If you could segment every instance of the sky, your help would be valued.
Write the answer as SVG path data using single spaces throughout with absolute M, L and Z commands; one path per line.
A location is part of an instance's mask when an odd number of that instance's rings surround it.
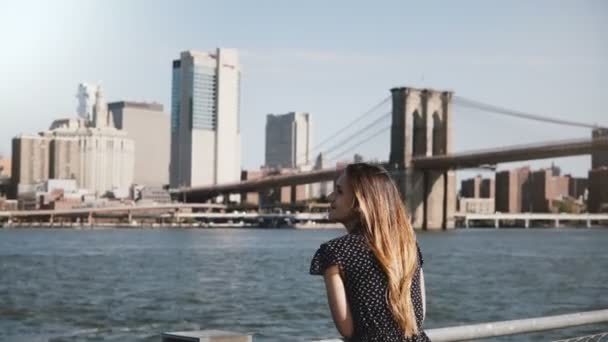
M 264 132 L 266 115 L 300 111 L 312 113 L 313 146 L 334 134 L 337 138 L 314 151 L 321 152 L 340 141 L 338 132 L 346 137 L 358 128 L 341 131 L 344 126 L 388 96 L 392 87 L 405 86 L 454 91 L 455 95 L 494 105 L 555 118 L 608 126 L 608 114 L 602 101 L 608 93 L 608 1 L 315 1 L 155 1 L 95 0 L 19 1 L 0 0 L 0 154 L 9 156 L 12 138 L 21 133 L 34 133 L 47 129 L 55 118 L 76 117 L 76 90 L 79 82 L 100 82 L 109 102 L 122 100 L 160 102 L 170 111 L 171 63 L 184 50 L 211 51 L 218 47 L 238 48 L 242 67 L 241 120 L 242 168 L 255 169 L 264 163 Z M 454 105 L 454 152 L 554 140 L 589 137 L 591 130 L 539 123 L 467 110 Z M 529 164 L 536 168 L 545 167 L 555 161 L 563 172 L 585 177 L 590 166 L 590 157 L 573 157 L 522 163 L 500 164 L 499 170 Z M 389 138 L 387 132 L 369 140 L 354 151 L 369 159 L 388 160 Z M 360 128 L 391 109 L 389 105 L 385 105 L 360 123 Z M 459 178 L 483 172 L 479 170 L 459 171 Z

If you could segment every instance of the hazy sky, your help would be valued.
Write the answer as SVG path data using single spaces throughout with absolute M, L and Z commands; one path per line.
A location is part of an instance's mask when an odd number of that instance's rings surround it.
M 395 86 L 427 87 L 452 90 L 457 95 L 504 107 L 570 120 L 608 125 L 608 114 L 601 102 L 608 94 L 608 1 L 596 1 L 259 1 L 20 1 L 0 0 L 0 154 L 9 155 L 12 137 L 20 133 L 34 133 L 46 129 L 55 118 L 75 116 L 77 84 L 82 81 L 101 82 L 108 100 L 157 101 L 170 109 L 171 63 L 184 49 L 211 50 L 217 47 L 239 48 L 242 67 L 241 126 L 243 168 L 258 168 L 264 161 L 265 114 L 307 110 L 313 117 L 313 146 L 389 95 L 389 89 Z M 454 116 L 455 151 L 460 151 L 540 141 L 591 136 L 589 130 L 544 124 L 467 111 L 456 106 Z M 369 141 L 358 150 L 367 158 L 388 159 L 388 138 L 386 134 Z M 556 159 L 565 171 L 584 176 L 589 166 L 589 157 Z M 549 165 L 551 160 L 535 161 L 534 167 Z M 358 127 L 383 114 L 379 111 Z

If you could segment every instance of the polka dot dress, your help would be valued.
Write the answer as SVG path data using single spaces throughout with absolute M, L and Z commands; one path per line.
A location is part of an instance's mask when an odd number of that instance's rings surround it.
M 347 299 L 349 303 L 354 325 L 354 333 L 352 338 L 346 341 L 369 342 L 380 342 L 431 341 L 422 330 L 423 310 L 420 285 L 420 272 L 423 262 L 422 255 L 418 247 L 418 263 L 411 287 L 411 296 L 414 308 L 419 334 L 408 339 L 395 320 L 388 304 L 386 296 L 387 290 L 387 279 L 373 253 L 367 245 L 364 236 L 360 234 L 348 234 L 322 244 L 312 259 L 310 270 L 310 274 L 321 276 L 327 267 L 338 264 L 343 274 Z

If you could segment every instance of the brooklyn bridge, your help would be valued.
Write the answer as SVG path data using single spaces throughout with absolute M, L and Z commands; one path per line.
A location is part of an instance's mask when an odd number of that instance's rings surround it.
M 390 89 L 391 94 L 352 122 L 346 125 L 344 129 L 372 113 L 375 108 L 391 100 L 392 110 L 334 146 L 338 147 L 362 135 L 366 137 L 344 152 L 348 152 L 381 134 L 390 134 L 389 159 L 380 163 L 391 173 L 400 190 L 411 215 L 414 226 L 426 229 L 445 229 L 454 227 L 456 212 L 456 182 L 455 171 L 459 169 L 476 168 L 503 163 L 538 159 L 585 155 L 591 155 L 595 158 L 605 158 L 608 153 L 608 129 L 591 124 L 557 119 L 507 109 L 456 96 L 452 92 L 408 87 Z M 454 122 L 453 107 L 455 105 L 518 119 L 538 121 L 551 124 L 590 129 L 590 135 L 579 139 L 538 142 L 533 144 L 508 146 L 470 151 L 453 151 Z M 231 194 L 242 194 L 250 192 L 261 192 L 280 187 L 288 187 L 334 180 L 342 169 L 334 167 L 288 175 L 280 175 L 235 183 L 174 189 L 170 191 L 175 198 L 185 203 L 200 203 L 221 195 L 227 198 Z M 366 134 L 370 127 L 381 120 L 390 118 L 390 124 L 370 135 Z

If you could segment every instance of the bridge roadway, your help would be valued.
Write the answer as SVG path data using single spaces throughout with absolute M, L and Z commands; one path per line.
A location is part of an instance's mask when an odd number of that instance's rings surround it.
M 476 167 L 482 165 L 521 161 L 550 158 L 584 155 L 589 154 L 593 151 L 602 150 L 608 151 L 608 138 L 604 138 L 567 140 L 545 143 L 511 146 L 507 147 L 459 153 L 455 153 L 448 155 L 441 155 L 429 157 L 416 157 L 411 161 L 416 169 L 459 169 Z
M 428 157 L 419 156 L 412 159 L 414 168 L 422 170 L 435 170 L 458 169 L 476 167 L 482 165 L 547 158 L 585 155 L 597 150 L 608 150 L 608 138 L 581 139 L 535 144 L 514 146 L 452 154 Z M 172 195 L 181 202 L 203 202 L 213 197 L 224 194 L 255 192 L 286 186 L 293 186 L 335 180 L 342 169 L 333 168 L 288 175 L 282 175 L 272 176 L 261 179 L 215 185 L 176 189 L 171 190 Z M 401 172 L 399 170 L 392 170 L 385 162 L 383 165 L 393 173 Z
M 279 187 L 314 183 L 326 181 L 332 181 L 337 178 L 342 169 L 336 168 L 327 169 L 305 172 L 289 175 L 279 175 L 266 177 L 262 179 L 244 181 L 242 182 L 228 183 L 216 185 L 177 189 L 171 190 L 172 195 L 178 200 L 184 202 L 203 202 L 213 197 L 224 194 L 239 193 L 256 192 Z

